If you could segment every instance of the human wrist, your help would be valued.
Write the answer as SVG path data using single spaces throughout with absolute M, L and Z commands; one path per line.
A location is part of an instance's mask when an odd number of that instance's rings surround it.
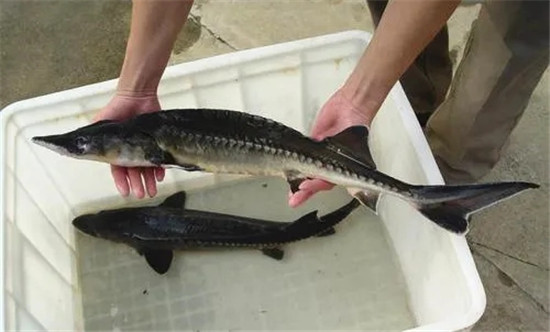
M 132 20 L 123 65 L 121 71 L 117 89 L 122 95 L 133 96 L 156 96 L 159 83 L 169 60 L 170 54 L 179 31 L 185 22 L 193 3 L 189 0 L 169 1 L 162 1 L 134 0 L 132 7 Z
M 142 98 L 144 99 L 157 98 L 157 91 L 155 88 L 147 89 L 138 89 L 121 87 L 119 86 L 116 90 L 116 96 L 120 97 L 131 98 Z
M 123 65 L 117 87 L 117 94 L 135 97 L 156 96 L 162 70 L 159 74 L 144 70 L 143 66 L 131 63 L 131 61 L 129 61 Z
M 144 51 L 140 49 L 138 43 L 131 38 L 130 39 L 116 90 L 125 95 L 140 96 L 149 96 L 156 95 L 159 83 L 166 67 L 169 54 L 169 48 L 156 45 L 152 45 L 152 50 Z
M 352 75 L 339 90 L 342 96 L 350 105 L 353 112 L 358 116 L 364 119 L 367 123 L 369 125 L 384 101 L 390 89 L 389 89 L 384 85 L 366 77 L 356 76 Z
M 125 64 L 123 67 L 116 89 L 118 95 L 129 97 L 152 97 L 157 95 L 157 91 L 160 78 L 154 77 L 159 75 L 153 75 L 137 68 L 133 71 L 129 70 L 129 66 Z
M 156 109 L 160 109 L 160 102 L 156 91 L 141 91 L 131 90 L 117 89 L 111 99 L 110 103 L 114 105 L 135 105 L 131 107 L 136 107 L 140 109 L 150 109 L 154 108 Z

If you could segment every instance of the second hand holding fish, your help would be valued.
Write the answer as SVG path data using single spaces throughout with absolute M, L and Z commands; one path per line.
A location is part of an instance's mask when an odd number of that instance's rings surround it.
M 320 111 L 312 127 L 311 136 L 314 140 L 320 141 L 326 138 L 337 134 L 352 126 L 361 125 L 369 127 L 372 121 L 374 112 L 370 112 L 367 110 L 360 110 L 352 104 L 346 95 L 345 88 L 341 88 L 334 93 L 324 105 Z M 306 179 L 301 183 L 296 192 L 289 192 L 289 206 L 296 207 L 302 204 L 318 192 L 322 191 L 331 190 L 335 185 L 320 179 Z M 354 142 L 358 144 L 361 142 Z

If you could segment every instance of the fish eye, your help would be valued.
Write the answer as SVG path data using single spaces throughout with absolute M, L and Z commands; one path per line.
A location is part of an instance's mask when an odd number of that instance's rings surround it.
M 75 139 L 75 142 L 76 148 L 79 152 L 80 153 L 84 153 L 88 150 L 89 146 L 89 140 L 87 137 L 79 136 Z
M 76 138 L 75 142 L 77 146 L 82 147 L 88 144 L 88 139 L 86 137 L 80 136 Z

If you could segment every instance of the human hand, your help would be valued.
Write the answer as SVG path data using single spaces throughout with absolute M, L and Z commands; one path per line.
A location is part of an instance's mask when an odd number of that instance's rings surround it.
M 318 115 L 312 129 L 311 136 L 314 139 L 319 141 L 327 137 L 334 136 L 349 127 L 357 125 L 370 125 L 373 116 L 365 110 L 360 110 L 355 107 L 345 95 L 345 91 L 341 89 L 335 92 L 324 105 Z M 319 191 L 325 191 L 333 188 L 334 184 L 318 179 L 313 179 L 309 180 L 305 180 L 299 185 L 299 190 L 294 193 L 289 192 L 289 206 L 296 207 L 302 204 Z
M 116 186 L 119 192 L 122 196 L 128 196 L 131 188 L 137 198 L 142 198 L 145 196 L 144 183 L 148 194 L 151 198 L 157 194 L 156 181 L 162 181 L 165 174 L 164 169 L 160 167 L 156 168 L 152 167 L 124 167 L 111 165 L 111 172 Z M 94 122 L 102 120 L 124 120 L 143 113 L 159 111 L 161 107 L 156 94 L 138 94 L 118 92 L 110 101 L 93 119 Z

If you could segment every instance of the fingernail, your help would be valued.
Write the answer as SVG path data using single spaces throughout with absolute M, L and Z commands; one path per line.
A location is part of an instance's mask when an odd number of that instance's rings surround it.
M 162 172 L 163 173 L 159 173 L 155 172 L 156 177 L 158 182 L 162 182 L 164 178 L 164 173 Z

